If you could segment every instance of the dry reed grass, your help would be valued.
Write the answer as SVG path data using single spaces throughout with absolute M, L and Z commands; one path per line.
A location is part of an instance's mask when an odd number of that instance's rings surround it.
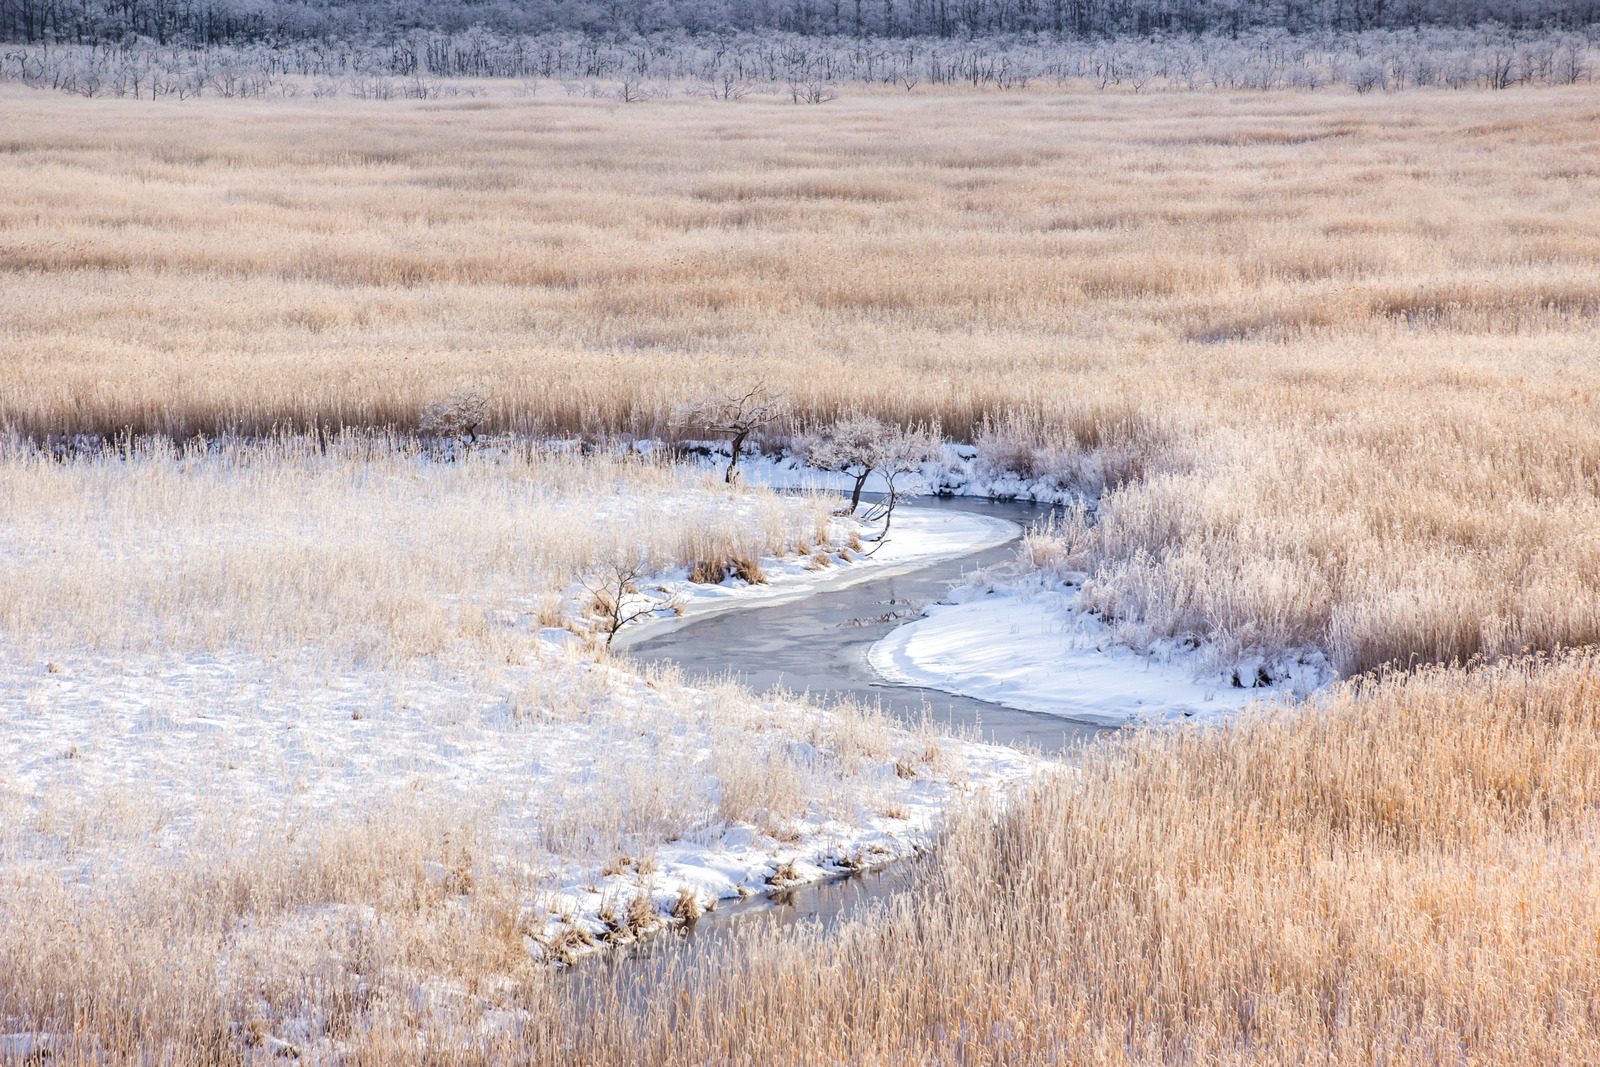
M 1038 559 L 1090 571 L 1093 602 L 1149 633 L 1195 633 L 1227 650 L 1324 643 L 1346 671 L 1594 641 L 1600 576 L 1596 546 L 1600 174 L 1593 88 L 1491 96 L 903 99 L 863 97 L 820 109 L 526 102 L 474 106 L 140 105 L 4 96 L 8 149 L 0 158 L 0 420 L 29 435 L 414 423 L 422 408 L 466 382 L 489 386 L 497 425 L 523 431 L 666 433 L 672 405 L 730 377 L 765 377 L 794 393 L 804 418 L 857 408 L 986 440 L 992 459 L 1104 495 Z M 626 971 L 576 990 L 531 969 L 509 901 L 527 890 L 476 866 L 446 899 L 416 871 L 474 833 L 471 813 L 381 814 L 396 838 L 333 826 L 309 844 L 264 838 L 240 862 L 219 837 L 199 875 L 174 858 L 94 875 L 88 897 L 16 858 L 32 846 L 8 836 L 0 922 L 0 1022 L 75 1032 L 85 1052 L 210 1064 L 262 1045 L 254 1020 L 299 1017 L 354 1043 L 355 1062 L 816 1063 L 1587 1063 L 1600 1059 L 1594 809 L 1600 792 L 1599 662 L 1577 654 L 1371 679 L 1287 718 L 1128 739 L 999 818 L 977 811 L 954 829 L 924 885 L 903 908 L 839 935 L 755 931 L 706 962 L 682 961 L 642 993 Z M 307 457 L 219 477 L 173 462 L 63 466 L 13 454 L 0 467 L 9 567 L 7 631 L 117 647 L 222 636 L 166 587 L 115 576 L 103 559 L 159 558 L 169 522 L 231 500 L 217 536 L 234 539 L 255 496 L 279 502 L 277 575 L 313 558 L 289 505 L 309 485 L 324 517 L 399 460 Z M 65 856 L 124 847 L 153 817 L 136 797 L 106 797 L 114 826 L 64 795 L 46 827 Z M 798 796 L 785 754 L 726 750 L 729 805 L 781 819 Z M 495 535 L 468 567 L 423 565 L 424 593 L 469 577 L 470 613 L 506 595 L 501 569 L 523 540 Z M 402 607 L 354 612 L 375 648 L 427 650 L 477 625 L 448 609 L 418 637 Z M 435 544 L 466 529 L 462 511 L 526 491 L 471 462 L 434 518 L 414 493 Z M 308 625 L 244 581 L 243 636 L 269 645 L 303 638 Z M 600 827 L 593 848 L 614 847 L 630 826 L 657 833 L 665 770 L 637 781 L 633 821 Z M 154 627 L 128 612 L 133 637 L 50 603 L 51 581 L 72 605 L 156 603 Z M 356 540 L 310 525 L 360 588 L 396 577 L 338 553 Z M 347 606 L 319 580 L 287 590 L 305 612 Z M 332 920 L 306 934 L 302 911 L 333 902 Z M 74 523 L 126 541 L 72 545 Z M 859 753 L 879 754 L 869 726 L 845 731 Z M 629 491 L 680 475 L 628 473 Z M 737 556 L 697 544 L 683 562 Z M 114 583 L 94 594 L 76 568 Z
M 1142 461 L 1138 478 L 1120 483 L 1091 511 L 1076 511 L 1054 530 L 1053 567 L 1088 572 L 1084 604 L 1123 622 L 1134 641 L 1175 635 L 1209 642 L 1224 661 L 1252 652 L 1311 647 L 1327 650 L 1336 668 L 1348 676 L 1391 663 L 1461 662 L 1600 642 L 1600 546 L 1592 534 L 1600 520 L 1600 427 L 1593 418 L 1593 334 L 1457 339 L 1424 358 L 1381 355 L 1318 373 L 1308 388 L 1305 369 L 1284 367 L 1256 383 L 1246 423 L 1216 424 Z M 1311 360 L 1335 347 L 1323 341 L 1296 348 Z
M 286 425 L 414 425 L 424 409 L 467 382 L 487 390 L 492 424 L 525 432 L 671 434 L 673 407 L 732 380 L 765 379 L 793 395 L 802 421 L 858 409 L 987 442 L 995 462 L 1108 496 L 1091 553 L 1099 605 L 1140 633 L 1210 638 L 1223 653 L 1319 644 L 1349 674 L 1386 662 L 1445 661 L 1590 642 L 1600 630 L 1593 524 L 1600 455 L 1593 414 L 1600 301 L 1600 96 L 1577 86 L 1503 94 L 1105 96 L 946 94 L 927 100 L 868 94 L 816 109 L 679 100 L 639 108 L 570 99 L 408 104 L 193 102 L 181 107 L 8 95 L 0 184 L 0 420 L 23 433 L 261 431 Z
M 1600 303 L 1596 89 L 1582 87 L 1501 94 L 1413 94 L 1401 98 L 1252 94 L 1177 98 L 945 95 L 931 100 L 869 95 L 820 109 L 673 100 L 638 109 L 569 99 L 420 104 L 190 102 L 181 108 L 6 93 L 7 149 L 0 159 L 0 246 L 7 325 L 0 342 L 0 419 L 27 433 L 264 431 L 285 425 L 415 425 L 423 408 L 463 381 L 487 385 L 496 426 L 539 433 L 668 432 L 671 405 L 732 377 L 765 377 L 794 394 L 805 417 L 857 407 L 973 437 L 985 419 L 1013 409 L 1048 412 L 1079 440 L 1120 417 L 1161 414 L 1174 396 L 1202 393 L 1221 415 L 1259 389 L 1353 375 L 1368 393 L 1382 393 L 1389 370 L 1445 357 L 1463 335 L 1576 337 Z
M 1324 705 L 1216 729 L 1141 733 L 1090 754 L 1078 768 L 998 819 L 979 811 L 960 824 L 904 907 L 835 936 L 754 936 L 710 961 L 681 961 L 637 1009 L 584 1020 L 578 1063 L 900 1063 L 1581 1064 L 1600 1056 L 1600 867 L 1595 860 L 1595 806 L 1600 797 L 1600 663 L 1588 656 L 1518 661 L 1473 673 L 1438 667 L 1333 694 Z
M 1439 667 L 1337 691 L 1321 706 L 1211 729 L 1139 733 L 1100 750 L 1004 814 L 975 809 L 960 819 L 914 889 L 894 907 L 828 933 L 755 923 L 711 952 L 579 972 L 579 981 L 534 971 L 494 921 L 497 893 L 480 881 L 455 913 L 434 904 L 438 891 L 407 885 L 387 864 L 335 863 L 346 885 L 393 876 L 400 904 L 339 918 L 294 943 L 236 952 L 244 989 L 273 991 L 231 1002 L 192 966 L 220 946 L 188 938 L 239 918 L 222 888 L 206 888 L 178 931 L 143 924 L 191 892 L 184 882 L 124 910 L 76 914 L 75 939 L 53 938 L 42 921 L 0 925 L 5 958 L 26 963 L 8 987 L 56 1003 L 86 1038 L 189 1064 L 237 1054 L 264 999 L 341 1023 L 355 1063 L 799 1064 L 824 1062 L 897 1063 L 1578 1064 L 1600 1056 L 1600 897 L 1593 811 L 1600 800 L 1600 663 L 1591 655 L 1515 661 L 1474 672 Z M 406 998 L 420 966 L 457 977 L 449 995 Z M 0 906 L 31 917 L 71 914 L 34 891 Z
M 649 573 L 716 559 L 760 560 L 828 539 L 828 500 L 723 485 L 718 476 L 639 457 L 569 455 L 529 448 L 476 453 L 441 463 L 411 441 L 352 434 L 329 442 L 301 436 L 260 443 L 172 446 L 156 441 L 59 462 L 24 446 L 0 450 L 0 638 L 6 645 L 39 653 L 79 650 L 298 653 L 313 648 L 332 658 L 397 662 L 467 647 L 473 658 L 505 661 L 537 627 L 562 618 L 550 599 L 615 558 L 642 559 Z

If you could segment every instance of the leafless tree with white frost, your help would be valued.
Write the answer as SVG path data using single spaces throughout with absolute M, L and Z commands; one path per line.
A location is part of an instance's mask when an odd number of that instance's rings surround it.
M 771 389 L 764 383 L 757 383 L 747 390 L 711 396 L 689 405 L 678 412 L 676 422 L 693 431 L 727 436 L 729 440 L 729 462 L 725 472 L 725 481 L 732 484 L 746 442 L 752 435 L 788 414 L 792 408 L 788 397 Z
M 809 464 L 820 469 L 842 473 L 853 479 L 849 507 L 841 510 L 844 514 L 856 514 L 861 507 L 861 497 L 868 479 L 876 473 L 885 481 L 887 493 L 882 499 L 870 504 L 861 516 L 864 521 L 883 524 L 873 539 L 881 542 L 887 535 L 898 500 L 902 477 L 920 472 L 923 464 L 937 455 L 939 436 L 936 430 L 921 426 L 898 426 L 856 411 L 825 427 L 808 433 L 801 441 L 801 452 Z
M 424 435 L 459 441 L 463 447 L 470 449 L 477 441 L 478 433 L 488 421 L 490 404 L 487 391 L 478 387 L 463 387 L 428 405 L 421 413 L 419 427 Z

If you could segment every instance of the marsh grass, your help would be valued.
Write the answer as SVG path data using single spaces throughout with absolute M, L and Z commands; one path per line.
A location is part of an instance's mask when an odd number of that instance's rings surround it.
M 648 574 L 715 558 L 741 561 L 741 573 L 758 577 L 761 556 L 787 555 L 828 538 L 828 500 L 723 485 L 714 475 L 622 453 L 585 456 L 535 448 L 474 452 L 444 463 L 410 438 L 354 433 L 331 439 L 311 436 L 173 446 L 158 439 L 58 460 L 25 445 L 0 446 L 0 590 L 0 632 L 13 647 L 35 649 L 297 652 L 311 647 L 334 659 L 393 662 L 464 649 L 504 662 L 542 624 L 581 625 L 571 594 L 618 552 L 642 561 Z
M 669 437 L 674 408 L 752 378 L 791 395 L 802 420 L 857 409 L 971 438 L 1007 412 L 1041 415 L 1085 448 L 1119 427 L 1140 443 L 1176 397 L 1199 394 L 1204 415 L 1245 422 L 1265 391 L 1353 378 L 1357 401 L 1382 392 L 1395 369 L 1430 373 L 1464 338 L 1509 336 L 1566 350 L 1600 309 L 1600 223 L 1592 86 L 1500 94 L 1111 96 L 942 94 L 933 100 L 870 94 L 823 110 L 685 99 L 636 110 L 596 101 L 516 100 L 454 105 L 193 101 L 182 107 L 4 94 L 10 150 L 0 162 L 0 248 L 8 326 L 0 336 L 0 421 L 30 435 L 133 432 L 262 434 L 288 427 L 413 427 L 452 396 L 483 399 L 485 427 L 541 434 L 620 432 Z
M 485 815 L 473 805 L 371 799 L 372 819 L 246 834 L 220 816 L 185 850 L 164 848 L 175 817 L 138 788 L 0 795 L 0 1025 L 57 1031 L 59 1061 L 226 1062 L 288 1037 L 309 1052 L 337 1040 L 351 1062 L 808 1063 L 1579 1063 L 1600 1061 L 1596 828 L 1600 666 L 1590 652 L 1520 657 L 1598 638 L 1600 227 L 1594 88 L 1496 94 L 858 97 L 815 109 L 677 101 L 636 109 L 559 99 L 438 107 L 193 102 L 182 107 L 3 95 L 11 150 L 0 161 L 0 422 L 36 444 L 85 435 L 307 434 L 195 454 L 165 443 L 59 461 L 18 441 L 0 457 L 0 629 L 39 663 L 236 645 L 271 651 L 314 641 L 386 670 L 461 645 L 483 664 L 504 663 L 514 629 L 559 615 L 552 593 L 622 536 L 684 567 L 818 544 L 826 509 L 732 489 L 637 459 L 475 455 L 430 464 L 407 435 L 432 404 L 483 387 L 489 428 L 534 435 L 670 435 L 675 406 L 755 375 L 792 396 L 800 424 L 859 410 L 979 442 L 990 474 L 1024 473 L 1097 498 L 1027 545 L 1037 565 L 1086 573 L 1088 601 L 1138 639 L 1193 635 L 1226 655 L 1316 645 L 1357 681 L 1291 714 L 1120 740 L 1005 811 L 974 810 L 956 822 L 920 887 L 896 907 L 834 933 L 754 928 L 707 958 L 679 958 L 642 994 L 625 968 L 581 995 L 532 965 L 521 904 L 537 879 L 487 862 Z M 826 735 L 831 763 L 730 695 L 714 706 L 723 742 L 716 763 L 729 788 L 684 794 L 670 762 L 614 768 L 613 810 L 546 812 L 546 840 L 650 879 L 643 837 L 693 831 L 718 814 L 782 827 L 803 798 L 873 804 L 850 770 L 880 760 L 900 782 L 940 757 L 885 741 L 882 723 L 848 717 Z M 616 693 L 525 677 L 511 722 L 584 724 Z M 610 736 L 661 736 L 664 757 L 686 757 L 672 727 L 622 720 Z M 62 748 L 62 775 L 93 764 L 89 741 Z
M 1600 1052 L 1600 909 L 1594 850 L 1600 735 L 1593 655 L 1518 660 L 1473 671 L 1441 667 L 1343 687 L 1317 707 L 1245 718 L 1220 728 L 1140 732 L 1100 749 L 1002 812 L 979 805 L 958 818 L 905 897 L 832 930 L 752 921 L 708 951 L 661 952 L 642 986 L 635 966 L 580 968 L 578 980 L 529 965 L 506 886 L 480 874 L 466 891 L 412 873 L 440 847 L 437 820 L 388 841 L 333 835 L 298 862 L 280 848 L 125 896 L 101 887 L 92 910 L 47 883 L 11 888 L 3 900 L 4 1010 L 75 1031 L 85 1049 L 110 1047 L 174 1063 L 215 1063 L 298 1017 L 339 1036 L 351 1062 L 795 1063 L 1108 1063 L 1580 1063 Z M 343 900 L 308 927 L 273 918 L 300 901 Z M 226 946 L 229 962 L 222 991 L 205 967 Z M 425 998 L 414 993 L 420 975 L 440 976 Z
M 1077 766 L 1005 813 L 974 809 L 953 829 L 907 899 L 827 935 L 785 929 L 752 931 L 709 959 L 686 955 L 651 992 L 645 1008 L 585 1018 L 578 1062 L 620 1064 L 635 1055 L 662 1062 L 1069 1063 L 1588 1063 L 1600 1049 L 1600 954 L 1594 847 L 1600 663 L 1587 654 L 1519 660 L 1473 672 L 1440 667 L 1343 688 L 1318 706 L 1213 728 L 1139 733 L 1090 753 Z
M 1600 481 L 1594 398 L 1600 394 L 1600 191 L 1595 88 L 1582 85 L 1505 93 L 1104 95 L 866 94 L 819 109 L 675 99 L 639 109 L 581 99 L 506 99 L 454 105 L 196 101 L 182 107 L 5 95 L 11 150 L 0 161 L 1 422 L 34 439 L 134 431 L 172 436 L 382 426 L 403 434 L 452 397 L 481 398 L 486 429 L 538 435 L 672 437 L 675 411 L 736 385 L 760 382 L 792 399 L 796 428 L 858 410 L 980 443 L 979 474 L 1018 474 L 1102 499 L 1097 528 L 1079 532 L 1096 604 L 1136 638 L 1194 637 L 1229 658 L 1315 646 L 1348 675 L 1387 663 L 1446 662 L 1587 643 L 1600 634 L 1600 568 L 1590 536 Z M 420 647 L 459 623 L 425 614 L 400 620 Z M 739 553 L 701 552 L 706 571 Z

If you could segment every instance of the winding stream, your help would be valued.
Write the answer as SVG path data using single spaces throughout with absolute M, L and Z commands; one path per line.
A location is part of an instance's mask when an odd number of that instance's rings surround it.
M 696 619 L 628 646 L 629 655 L 640 662 L 673 662 L 682 667 L 690 681 L 730 676 L 760 693 L 776 685 L 826 700 L 848 697 L 914 722 L 927 717 L 977 732 L 984 740 L 1055 753 L 1103 735 L 1108 727 L 1003 706 L 935 690 L 884 682 L 866 661 L 869 647 L 896 626 L 914 618 L 972 571 L 1013 559 L 1017 538 L 1004 544 L 895 575 L 865 581 L 782 604 L 736 610 Z M 919 499 L 901 509 L 960 511 L 1011 520 L 1023 527 L 1052 510 L 1046 505 L 952 497 Z
M 982 739 L 1057 754 L 1109 733 L 1110 727 L 1010 708 L 967 697 L 882 681 L 866 661 L 869 647 L 895 626 L 913 619 L 972 571 L 1013 559 L 1017 537 L 1003 544 L 901 573 L 824 591 L 797 601 L 714 614 L 644 638 L 627 649 L 637 662 L 676 662 L 691 681 L 730 676 L 760 692 L 777 685 L 823 699 L 852 698 L 911 722 L 927 718 L 977 733 Z M 604 972 L 626 963 L 630 971 L 682 964 L 684 953 L 707 957 L 735 926 L 751 920 L 783 924 L 809 920 L 828 927 L 887 901 L 913 883 L 921 860 L 911 860 L 841 879 L 797 887 L 777 896 L 722 903 L 677 936 L 650 938 L 576 970 L 598 980 L 590 965 Z M 927 498 L 901 507 L 962 511 L 1008 519 L 1022 527 L 1049 512 L 1048 506 L 970 498 Z M 648 984 L 649 974 L 631 976 L 632 981 Z

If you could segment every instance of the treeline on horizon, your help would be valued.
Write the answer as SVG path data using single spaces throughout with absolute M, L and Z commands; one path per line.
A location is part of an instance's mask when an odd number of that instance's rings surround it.
M 1513 29 L 1575 29 L 1600 23 L 1600 0 L 0 0 L 0 40 L 30 43 L 116 44 L 142 38 L 165 44 L 212 45 L 398 36 L 415 30 L 457 32 L 477 27 L 505 35 L 574 32 L 598 36 L 776 31 L 807 35 L 870 38 L 966 38 L 1016 34 L 1069 38 L 1172 34 L 1235 34 L 1265 29 L 1294 33 L 1498 25 Z

